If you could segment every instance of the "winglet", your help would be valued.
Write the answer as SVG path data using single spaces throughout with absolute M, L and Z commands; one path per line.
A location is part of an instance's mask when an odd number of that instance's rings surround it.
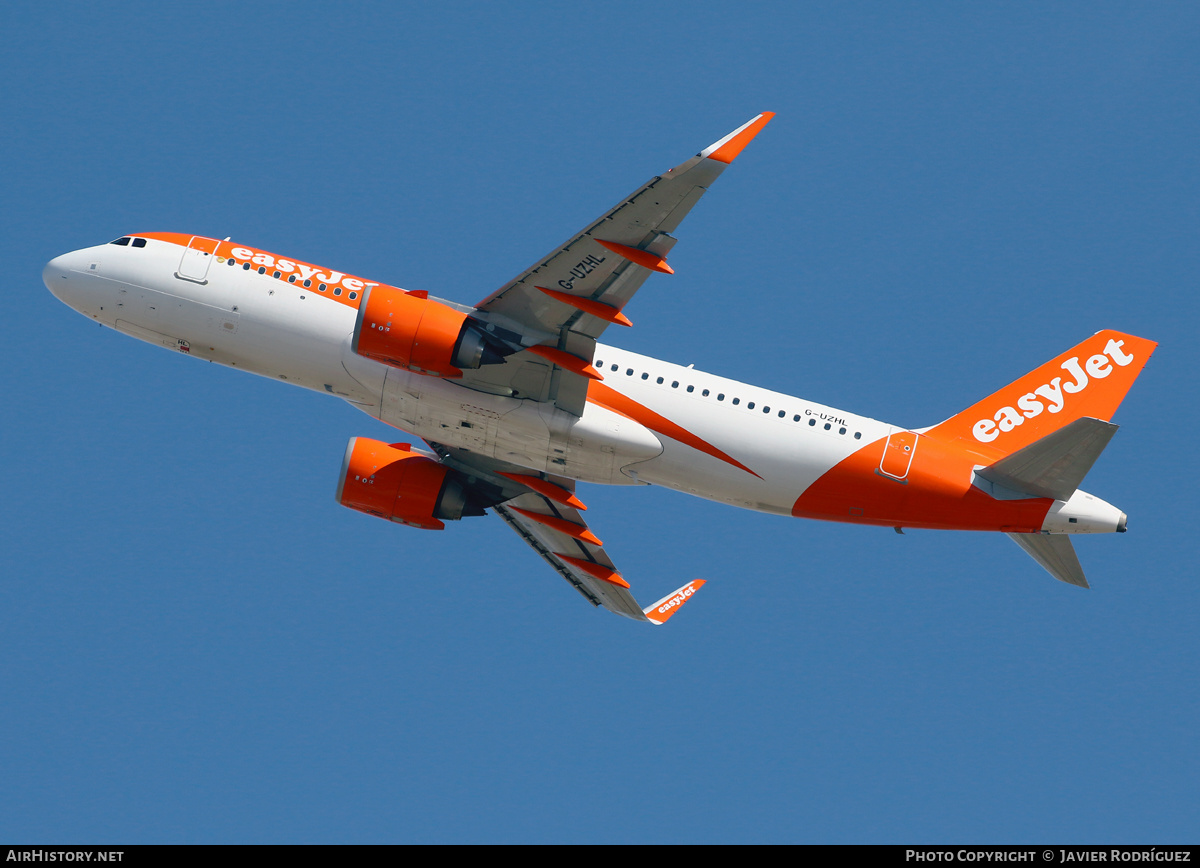
M 705 580 L 693 580 L 645 609 L 643 611 L 649 621 L 656 625 L 663 625 L 699 588 L 705 584 Z
M 703 150 L 699 156 L 704 157 L 728 164 L 732 162 L 749 143 L 774 116 L 775 112 L 765 112 L 758 115 L 750 121 Z

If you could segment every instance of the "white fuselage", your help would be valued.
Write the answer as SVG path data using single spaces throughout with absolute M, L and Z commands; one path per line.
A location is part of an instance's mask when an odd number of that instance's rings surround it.
M 45 267 L 45 281 L 62 301 L 96 321 L 143 340 L 207 360 L 341 397 L 384 422 L 424 439 L 582 481 L 606 484 L 655 484 L 745 508 L 788 515 L 797 497 L 811 482 L 861 446 L 898 429 L 881 422 L 606 345 L 597 345 L 595 360 L 609 386 L 723 452 L 737 455 L 738 466 L 656 433 L 633 419 L 589 401 L 581 418 L 546 403 L 473 391 L 456 382 L 387 366 L 352 353 L 350 343 L 357 310 L 308 288 L 212 259 L 201 281 L 180 277 L 180 247 L 151 239 L 143 249 L 102 245 L 60 256 Z
M 321 292 L 219 254 L 201 257 L 175 243 L 151 238 L 138 247 L 107 244 L 75 251 L 50 261 L 43 280 L 59 299 L 90 318 L 142 340 L 214 362 L 338 396 L 388 424 L 429 441 L 550 474 L 599 484 L 654 484 L 747 509 L 789 515 L 811 485 L 860 450 L 905 429 L 864 417 L 598 343 L 593 362 L 622 406 L 590 396 L 580 417 L 548 403 L 474 390 L 457 381 L 387 366 L 354 353 L 350 344 L 358 312 L 354 291 Z M 1067 504 L 1055 504 L 1042 529 L 1059 532 L 1094 532 L 1115 530 L 1124 517 L 1111 505 L 1080 492 Z M 863 513 L 853 511 L 812 517 L 852 520 Z M 350 278 L 342 283 L 358 287 L 377 285 Z

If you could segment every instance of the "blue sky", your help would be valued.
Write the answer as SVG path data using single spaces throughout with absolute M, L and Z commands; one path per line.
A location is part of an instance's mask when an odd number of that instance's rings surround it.
M 0 840 L 44 842 L 1194 842 L 1200 802 L 1195 461 L 1200 15 L 1193 4 L 611 4 L 15 4 L 7 10 L 0 123 L 1 252 L 13 304 L 0 351 L 10 375 L 3 427 L 0 620 Z M 584 488 L 589 518 L 645 604 L 694 577 L 711 581 L 677 619 L 656 630 L 592 609 L 492 516 L 425 533 L 370 519 L 333 503 L 337 470 L 349 436 L 391 437 L 381 424 L 332 399 L 171 354 L 86 322 L 43 289 L 40 268 L 54 255 L 141 230 L 215 235 L 471 304 L 637 187 L 765 109 L 779 113 L 680 227 L 672 277 L 651 277 L 629 311 L 637 327 L 608 337 L 621 346 L 907 426 L 933 425 L 1104 327 L 1153 338 L 1161 345 L 1114 420 L 1123 426 L 1084 486 L 1129 513 L 1130 533 L 1077 541 L 1092 591 L 1056 583 L 1004 536 L 871 529 L 760 516 L 657 489 Z

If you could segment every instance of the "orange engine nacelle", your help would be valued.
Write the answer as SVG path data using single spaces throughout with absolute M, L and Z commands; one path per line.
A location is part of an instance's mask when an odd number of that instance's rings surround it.
M 391 287 L 380 285 L 366 289 L 359 309 L 352 340 L 352 350 L 358 354 L 392 366 L 440 377 L 460 378 L 463 368 L 474 368 L 503 361 L 503 355 L 511 351 L 488 337 L 467 315 L 443 303 L 423 297 L 422 293 L 410 293 Z
M 410 526 L 426 529 L 444 529 L 443 520 L 458 520 L 465 514 L 482 514 L 482 510 L 469 509 L 466 490 L 453 471 L 436 460 L 410 450 L 407 444 L 389 445 L 377 440 L 357 437 L 349 439 L 336 494 L 337 501 L 344 506 Z

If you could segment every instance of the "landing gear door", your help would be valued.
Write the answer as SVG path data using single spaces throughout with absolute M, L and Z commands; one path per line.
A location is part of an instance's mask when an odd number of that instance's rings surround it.
M 904 481 L 909 471 L 917 443 L 917 435 L 910 431 L 898 431 L 893 433 L 888 437 L 879 469 L 881 474 L 897 480 Z
M 216 249 L 219 244 L 217 240 L 196 236 L 191 239 L 184 252 L 178 270 L 175 275 L 178 278 L 201 284 L 207 284 L 207 273 L 215 254 Z

